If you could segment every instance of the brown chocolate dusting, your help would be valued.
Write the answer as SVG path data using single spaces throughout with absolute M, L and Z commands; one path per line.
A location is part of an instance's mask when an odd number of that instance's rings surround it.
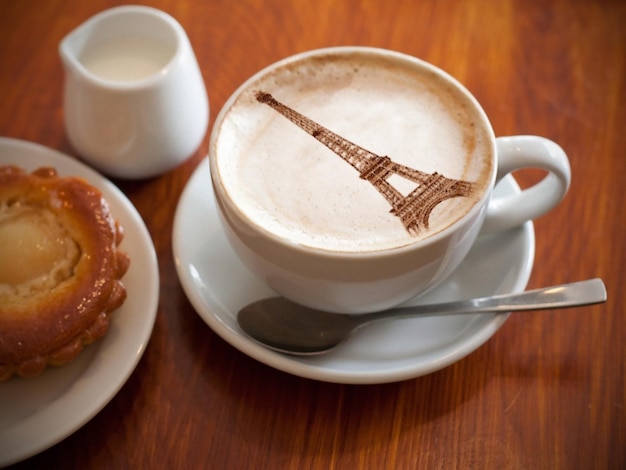
M 429 228 L 429 215 L 437 205 L 450 198 L 470 196 L 474 190 L 474 184 L 467 181 L 452 179 L 436 173 L 427 173 L 393 162 L 389 157 L 377 155 L 347 140 L 278 101 L 269 93 L 256 90 L 255 95 L 258 101 L 271 107 L 323 144 L 357 170 L 361 179 L 369 181 L 391 205 L 391 213 L 399 217 L 404 226 L 409 233 L 416 235 Z M 418 184 L 412 192 L 405 196 L 390 184 L 387 180 L 394 173 Z

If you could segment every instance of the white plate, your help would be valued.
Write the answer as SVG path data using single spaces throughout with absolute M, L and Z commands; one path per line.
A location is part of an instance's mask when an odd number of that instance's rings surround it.
M 76 160 L 43 146 L 15 139 L 0 138 L 0 165 L 13 164 L 29 170 L 44 166 L 55 167 L 60 175 L 76 175 L 84 178 L 100 190 L 109 203 L 113 215 L 124 227 L 125 235 L 120 247 L 130 255 L 131 263 L 123 281 L 127 289 L 127 301 L 113 314 L 108 334 L 100 340 L 84 349 L 73 362 L 59 368 L 49 368 L 40 376 L 29 380 L 14 378 L 0 384 L 0 466 L 8 465 L 31 456 L 57 443 L 82 426 L 104 407 L 128 379 L 142 355 L 151 334 L 157 311 L 159 291 L 159 276 L 156 254 L 148 231 L 136 209 L 118 188 L 105 178 Z
M 508 314 L 482 314 L 398 320 L 375 324 L 365 328 L 329 354 L 315 357 L 295 357 L 274 352 L 255 343 L 242 333 L 237 325 L 236 316 L 240 308 L 253 301 L 276 294 L 260 281 L 241 263 L 232 250 L 220 225 L 211 185 L 208 161 L 204 159 L 191 177 L 180 199 L 174 223 L 173 246 L 178 275 L 190 301 L 201 317 L 215 332 L 240 351 L 270 366 L 295 375 L 325 381 L 343 383 L 379 383 L 397 381 L 424 375 L 452 364 L 472 352 L 490 338 L 508 318 Z M 531 272 L 534 258 L 534 228 L 530 221 L 523 226 L 505 233 L 480 237 L 462 264 L 443 285 L 423 296 L 416 303 L 440 302 L 524 290 Z M 496 190 L 503 193 L 520 191 L 513 177 L 507 177 Z

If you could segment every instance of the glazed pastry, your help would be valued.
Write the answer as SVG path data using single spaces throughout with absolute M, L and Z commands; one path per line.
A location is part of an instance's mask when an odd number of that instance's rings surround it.
M 53 168 L 42 168 L 30 173 L 14 166 L 0 167 L 0 382 L 14 375 L 29 377 L 39 375 L 48 365 L 59 366 L 70 361 L 86 346 L 107 333 L 111 313 L 123 303 L 126 297 L 126 289 L 120 280 L 129 267 L 129 257 L 118 248 L 123 235 L 122 227 L 114 220 L 100 191 L 82 179 L 74 177 L 59 177 Z

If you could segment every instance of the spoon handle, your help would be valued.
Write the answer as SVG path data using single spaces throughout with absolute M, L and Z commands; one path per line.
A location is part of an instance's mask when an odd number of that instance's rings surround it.
M 468 313 L 480 313 L 485 312 L 494 313 L 561 308 L 588 305 L 606 301 L 607 295 L 603 281 L 599 279 L 592 279 L 572 283 L 531 290 L 519 293 L 498 295 L 483 298 L 422 306 L 404 307 L 388 311 L 386 316 L 400 317 L 405 316 L 413 316 L 422 314 L 437 315 Z

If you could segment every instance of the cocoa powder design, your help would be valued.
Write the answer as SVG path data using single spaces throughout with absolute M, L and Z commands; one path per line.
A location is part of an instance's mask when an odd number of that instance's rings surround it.
M 371 183 L 388 202 L 392 208 L 390 212 L 398 217 L 408 232 L 414 236 L 429 228 L 429 218 L 432 211 L 438 204 L 450 198 L 470 196 L 474 190 L 474 183 L 448 178 L 436 172 L 426 173 L 394 162 L 387 156 L 379 156 L 349 141 L 278 101 L 271 94 L 258 90 L 255 94 L 258 101 L 271 107 L 323 144 L 357 170 L 361 178 Z M 403 177 L 418 184 L 406 197 L 386 180 L 393 174 Z

